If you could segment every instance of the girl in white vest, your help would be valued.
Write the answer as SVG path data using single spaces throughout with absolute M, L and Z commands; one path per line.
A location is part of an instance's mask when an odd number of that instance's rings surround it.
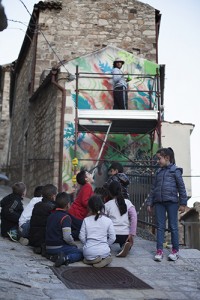
M 92 265 L 97 268 L 105 267 L 106 265 L 110 264 L 112 260 L 110 252 L 110 245 L 115 241 L 116 237 L 114 227 L 112 222 L 109 218 L 104 215 L 104 204 L 102 200 L 101 196 L 95 194 L 89 199 L 88 203 L 88 207 L 90 211 L 90 216 L 86 217 L 83 221 L 80 232 L 79 237 L 80 240 L 83 244 L 83 252 L 84 258 L 83 263 Z

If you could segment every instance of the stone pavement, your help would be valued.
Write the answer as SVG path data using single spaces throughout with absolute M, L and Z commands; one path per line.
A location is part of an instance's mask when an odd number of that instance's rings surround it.
M 159 300 L 163 299 L 178 300 L 196 300 L 200 299 L 200 251 L 193 249 L 181 249 L 180 254 L 180 259 L 175 262 L 171 262 L 167 261 L 168 248 L 164 250 L 165 256 L 162 262 L 155 262 L 153 259 L 155 248 L 155 242 L 145 240 L 139 237 L 135 238 L 135 243 L 129 254 L 126 258 L 117 258 L 115 255 L 119 249 L 117 244 L 112 246 L 113 260 L 109 267 L 115 266 L 119 267 L 123 267 L 154 288 L 151 290 L 136 290 L 132 289 L 112 290 L 75 290 L 69 289 L 60 281 L 49 267 L 53 265 L 53 263 L 40 255 L 34 254 L 31 247 L 22 245 L 5 238 L 0 237 L 0 247 L 1 251 L 0 260 L 0 299 L 15 300 L 26 300 L 47 299 L 60 300 L 64 299 L 77 300 L 79 299 L 84 300 L 128 300 L 132 299 L 143 300 Z M 86 266 L 81 262 L 69 265 L 72 266 Z
M 22 245 L 5 238 L 0 237 L 0 300 L 30 300 L 45 299 L 62 300 L 66 299 L 75 300 L 136 300 L 194 300 L 200 300 L 200 251 L 193 249 L 181 249 L 179 261 L 171 262 L 167 261 L 168 249 L 164 250 L 165 256 L 162 262 L 155 262 L 153 259 L 156 245 L 154 241 L 146 240 L 136 236 L 134 245 L 126 258 L 118 258 L 114 256 L 120 248 L 117 244 L 112 245 L 112 252 L 113 260 L 109 267 L 123 267 L 136 276 L 151 286 L 153 290 L 120 289 L 116 290 L 76 290 L 68 289 L 54 274 L 50 267 L 53 263 L 40 255 L 34 254 L 31 247 Z M 0 186 L 0 199 L 11 191 L 8 187 Z M 69 265 L 72 266 L 86 266 L 81 262 Z

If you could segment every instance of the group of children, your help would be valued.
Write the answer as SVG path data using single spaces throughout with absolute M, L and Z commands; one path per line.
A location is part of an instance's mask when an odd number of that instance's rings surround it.
M 1 214 L 1 234 L 5 237 L 9 237 L 14 241 L 18 241 L 22 244 L 32 246 L 35 253 L 44 255 L 55 262 L 56 267 L 82 260 L 85 264 L 89 264 L 99 268 L 106 266 L 111 262 L 110 245 L 115 242 L 120 244 L 121 250 L 116 256 L 125 258 L 133 244 L 133 236 L 136 235 L 137 217 L 135 208 L 131 202 L 123 196 L 123 187 L 125 190 L 129 183 L 127 175 L 121 173 L 122 164 L 114 163 L 109 169 L 111 177 L 102 189 L 97 189 L 93 192 L 92 184 L 94 179 L 91 174 L 84 170 L 80 171 L 76 176 L 77 182 L 80 187 L 75 199 L 71 204 L 71 196 L 65 192 L 58 193 L 57 188 L 52 184 L 35 187 L 34 196 L 24 209 L 22 203 L 23 198 L 26 194 L 26 187 L 24 183 L 18 182 L 13 185 L 13 193 L 2 199 L 1 204 L 2 209 Z M 76 242 L 78 239 L 82 242 L 83 248 L 79 249 Z M 107 197 L 101 193 L 103 188 L 106 192 Z
M 102 188 L 96 188 L 94 192 L 92 188 L 93 178 L 91 174 L 84 170 L 80 171 L 76 177 L 80 188 L 75 199 L 71 204 L 71 196 L 65 192 L 58 193 L 57 188 L 52 184 L 48 184 L 44 186 L 39 186 L 35 189 L 34 197 L 23 210 L 22 200 L 26 193 L 26 187 L 24 183 L 20 182 L 13 185 L 13 193 L 2 199 L 1 204 L 1 234 L 5 237 L 9 237 L 15 241 L 19 240 L 24 245 L 28 245 L 32 246 L 35 253 L 41 254 L 54 261 L 56 267 L 82 260 L 86 264 L 92 265 L 97 268 L 101 268 L 107 266 L 112 260 L 110 246 L 114 243 L 118 243 L 121 248 L 116 257 L 125 257 L 129 252 L 133 245 L 137 227 L 137 214 L 134 206 L 130 200 L 127 188 L 129 184 L 129 179 L 123 172 L 123 168 L 120 163 L 114 162 L 109 169 L 110 176 L 108 180 Z M 183 212 L 187 201 L 187 197 L 184 184 L 182 177 L 182 169 L 178 168 L 175 164 L 174 154 L 172 148 L 164 148 L 157 151 L 157 156 L 160 167 L 156 173 L 155 181 L 150 194 L 147 200 L 147 208 L 149 213 L 154 205 L 157 222 L 157 252 L 154 260 L 161 261 L 163 254 L 163 248 L 165 225 L 165 218 L 166 212 L 168 213 L 169 223 L 172 235 L 172 252 L 168 259 L 175 260 L 178 258 L 178 208 Z M 76 241 L 79 239 L 83 245 L 82 249 L 78 248 Z

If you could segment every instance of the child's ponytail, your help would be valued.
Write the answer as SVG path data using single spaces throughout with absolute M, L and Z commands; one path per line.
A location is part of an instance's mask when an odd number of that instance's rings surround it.
M 101 211 L 97 211 L 95 218 L 95 221 L 98 219 L 101 213 Z
M 88 202 L 88 206 L 93 215 L 95 215 L 95 221 L 97 221 L 102 212 L 106 209 L 105 208 L 104 204 L 100 195 L 95 194 L 89 198 Z
M 127 211 L 127 205 L 126 205 L 124 197 L 123 197 L 120 183 L 116 181 L 114 181 L 110 183 L 109 187 L 109 191 L 112 196 L 116 198 L 116 203 L 119 209 L 120 213 L 120 215 L 122 215 L 126 213 Z
M 121 216 L 127 212 L 127 208 L 123 195 L 121 194 L 123 193 L 119 194 L 116 198 L 117 205 L 119 209 L 120 213 Z

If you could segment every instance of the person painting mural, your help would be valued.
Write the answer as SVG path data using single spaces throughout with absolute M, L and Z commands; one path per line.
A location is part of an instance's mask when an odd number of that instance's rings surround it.
M 113 63 L 113 68 L 112 72 L 113 78 L 112 76 L 113 84 L 113 90 L 114 104 L 113 109 L 120 109 L 127 110 L 128 108 L 128 97 L 127 90 L 128 86 L 127 82 L 131 80 L 131 78 L 129 75 L 126 79 L 121 69 L 124 64 L 124 62 L 122 59 L 118 58 L 116 58 Z

